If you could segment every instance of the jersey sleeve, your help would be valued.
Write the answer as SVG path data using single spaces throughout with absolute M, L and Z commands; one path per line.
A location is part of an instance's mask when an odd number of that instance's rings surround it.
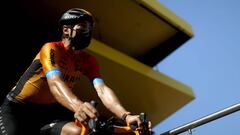
M 57 63 L 56 62 L 58 57 L 56 51 L 57 53 L 57 48 L 55 47 L 53 43 L 47 43 L 41 48 L 40 55 L 40 61 L 42 65 L 44 73 L 46 74 L 49 70 L 59 69 L 59 67 Z
M 91 58 L 90 56 L 87 63 L 89 64 L 87 70 L 87 72 L 85 72 L 85 75 L 88 77 L 91 82 L 94 82 L 92 81 L 96 78 L 101 78 L 100 69 L 97 61 L 95 57 L 92 56 Z

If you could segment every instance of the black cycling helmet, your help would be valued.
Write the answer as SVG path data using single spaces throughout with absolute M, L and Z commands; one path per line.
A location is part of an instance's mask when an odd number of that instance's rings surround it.
M 78 23 L 80 21 L 86 21 L 90 22 L 90 23 L 93 27 L 94 21 L 93 16 L 87 11 L 83 9 L 79 8 L 73 8 L 68 10 L 62 15 L 62 16 L 59 21 L 60 25 L 72 25 Z

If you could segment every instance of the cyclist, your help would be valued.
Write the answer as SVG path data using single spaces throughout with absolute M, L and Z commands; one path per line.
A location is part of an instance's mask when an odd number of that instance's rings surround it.
M 74 123 L 74 118 L 81 122 L 85 122 L 89 118 L 95 119 L 98 115 L 98 111 L 87 102 L 80 99 L 73 93 L 71 89 L 76 81 L 83 75 L 87 76 L 92 83 L 95 89 L 97 94 L 105 106 L 118 117 L 126 121 L 127 124 L 136 123 L 140 126 L 141 122 L 138 115 L 133 115 L 123 107 L 111 88 L 106 85 L 99 72 L 99 67 L 95 57 L 84 51 L 84 48 L 88 47 L 91 41 L 92 30 L 94 26 L 94 20 L 92 14 L 85 10 L 80 8 L 72 8 L 63 13 L 59 21 L 62 32 L 62 40 L 60 41 L 48 42 L 44 44 L 30 65 L 13 88 L 7 95 L 4 102 L 1 106 L 0 111 L 0 133 L 3 135 L 34 135 L 39 134 L 40 129 L 42 129 L 40 134 L 61 135 L 79 135 L 81 131 L 80 127 Z

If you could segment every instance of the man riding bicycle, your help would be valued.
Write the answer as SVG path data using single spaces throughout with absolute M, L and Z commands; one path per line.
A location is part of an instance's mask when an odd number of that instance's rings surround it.
M 104 82 L 99 71 L 99 67 L 95 57 L 84 51 L 84 48 L 88 47 L 91 41 L 94 24 L 93 16 L 86 10 L 78 8 L 74 8 L 65 12 L 62 16 L 59 21 L 62 32 L 62 40 L 60 41 L 49 42 L 44 44 L 30 65 L 13 88 L 7 95 L 5 100 L 0 109 L 0 131 L 1 135 L 34 135 L 39 134 L 41 128 L 47 125 L 50 127 L 42 130 L 40 134 L 49 135 L 80 135 L 82 129 L 74 123 L 74 119 L 76 119 L 82 123 L 86 122 L 89 118 L 94 119 L 99 115 L 96 109 L 88 102 L 83 101 L 73 93 L 71 89 L 76 81 L 84 75 L 88 77 L 102 102 L 105 106 L 119 118 L 123 119 L 128 124 L 137 123 L 139 127 L 141 123 L 138 115 L 133 115 L 123 107 L 111 88 L 108 87 Z

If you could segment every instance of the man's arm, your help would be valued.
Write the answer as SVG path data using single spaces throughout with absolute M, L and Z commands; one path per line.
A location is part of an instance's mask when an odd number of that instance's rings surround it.
M 76 112 L 78 108 L 83 102 L 76 97 L 72 92 L 71 90 L 65 83 L 62 79 L 60 74 L 54 74 L 47 78 L 48 83 L 51 93 L 53 94 L 57 101 L 70 110 L 74 112 Z
M 47 76 L 47 80 L 49 85 L 50 90 L 58 102 L 67 108 L 75 113 L 74 116 L 77 119 L 81 122 L 85 121 L 87 118 L 88 117 L 92 118 L 96 118 L 98 114 L 97 113 L 96 109 L 89 103 L 87 102 L 83 102 L 76 96 L 74 94 L 71 90 L 65 83 L 62 79 L 60 74 L 54 74 L 48 77 Z
M 124 121 L 129 125 L 130 124 L 137 123 L 140 128 L 141 122 L 139 115 L 131 115 L 130 112 L 125 109 L 121 104 L 119 100 L 115 94 L 112 90 L 113 89 L 109 88 L 100 78 L 100 81 L 96 81 L 96 83 L 95 84 L 93 80 L 94 87 L 96 90 L 99 97 L 105 106 L 118 117 L 125 120 Z M 97 79 L 99 79 L 98 77 Z
M 99 97 L 105 106 L 118 117 L 121 118 L 123 114 L 128 112 L 121 104 L 119 100 L 115 94 L 112 90 L 112 89 L 105 85 L 105 83 L 98 83 L 100 84 L 95 84 L 94 87 L 96 90 Z

